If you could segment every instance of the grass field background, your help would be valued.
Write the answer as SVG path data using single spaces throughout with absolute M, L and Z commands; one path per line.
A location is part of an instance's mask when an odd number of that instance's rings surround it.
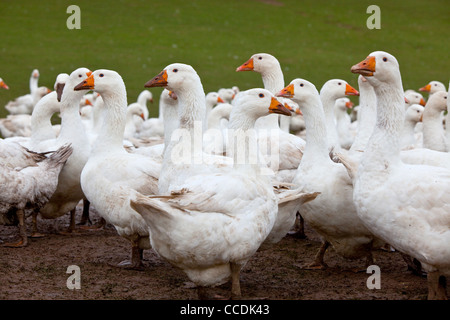
M 39 84 L 52 87 L 58 73 L 71 71 L 83 66 L 93 70 L 101 68 L 112 69 L 121 74 L 127 87 L 129 103 L 134 102 L 146 82 L 170 63 L 180 62 L 192 65 L 200 75 L 206 92 L 236 85 L 242 90 L 263 86 L 260 75 L 253 72 L 235 72 L 236 68 L 256 52 L 269 52 L 278 58 L 283 69 L 286 85 L 294 78 L 301 77 L 313 82 L 319 89 L 330 78 L 342 78 L 357 87 L 357 75 L 350 73 L 350 67 L 363 59 L 372 51 L 383 50 L 392 53 L 399 60 L 405 89 L 417 89 L 432 80 L 439 80 L 448 86 L 450 65 L 449 56 L 450 5 L 447 0 L 372 1 L 278 0 L 231 0 L 227 1 L 209 0 L 168 0 L 104 1 L 20 0 L 10 1 L 0 0 L 0 50 L 1 56 L 0 75 L 11 88 L 0 92 L 0 118 L 8 114 L 3 106 L 10 100 L 29 91 L 28 81 L 32 70 L 37 67 L 41 75 Z M 365 9 L 373 3 L 381 8 L 381 30 L 369 30 L 365 23 L 370 16 Z M 77 4 L 81 10 L 81 29 L 67 30 L 66 21 L 70 15 L 65 11 L 70 4 Z M 161 88 L 151 89 L 156 101 L 150 111 L 152 115 L 158 115 L 157 106 Z

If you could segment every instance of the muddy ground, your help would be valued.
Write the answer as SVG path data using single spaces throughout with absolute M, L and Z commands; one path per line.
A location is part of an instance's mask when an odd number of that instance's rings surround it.
M 98 231 L 84 231 L 71 235 L 63 235 L 59 232 L 66 230 L 69 222 L 69 214 L 54 220 L 39 220 L 40 231 L 47 233 L 44 238 L 30 239 L 28 247 L 14 248 L 0 247 L 0 300 L 193 300 L 197 299 L 197 291 L 193 288 L 185 274 L 162 259 L 153 250 L 145 250 L 144 255 L 145 270 L 141 271 L 127 270 L 113 266 L 130 257 L 130 244 L 118 235 L 113 227 L 109 225 Z M 328 250 L 325 258 L 329 267 L 325 270 L 306 270 L 301 267 L 312 261 L 320 245 L 319 237 L 306 225 L 307 239 L 296 239 L 288 236 L 268 250 L 259 252 L 250 260 L 241 273 L 241 286 L 243 299 L 294 300 L 425 300 L 427 296 L 427 283 L 426 278 L 412 274 L 398 252 L 376 251 L 374 255 L 376 265 L 381 268 L 381 289 L 368 289 L 366 283 L 370 273 L 354 271 L 364 267 L 364 260 L 347 261 L 337 255 L 332 248 Z M 66 273 L 70 265 L 79 266 L 81 274 L 81 289 L 67 289 L 67 280 L 72 273 Z M 17 239 L 17 227 L 0 226 L 0 239 L 7 243 Z M 216 289 L 218 294 L 228 295 L 230 286 L 225 285 Z M 100 219 L 93 208 L 90 216 L 94 223 Z M 81 218 L 82 207 L 78 206 L 77 221 Z

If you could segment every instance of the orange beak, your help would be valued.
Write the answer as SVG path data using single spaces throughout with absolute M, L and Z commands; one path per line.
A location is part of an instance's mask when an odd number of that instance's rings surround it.
M 369 55 L 366 59 L 355 65 L 351 67 L 351 72 L 360 74 L 364 76 L 372 76 L 375 71 L 376 67 L 376 61 L 375 57 Z
M 292 98 L 294 95 L 294 86 L 295 85 L 291 84 L 281 90 L 280 92 L 275 95 L 279 97 Z
M 152 79 L 145 83 L 144 87 L 164 87 L 168 85 L 168 76 L 166 70 L 163 70 L 156 76 Z
M 143 112 L 142 114 L 141 112 L 140 116 L 145 122 L 145 117 Z
M 269 113 L 282 114 L 282 115 L 291 116 L 291 112 L 282 104 L 275 98 L 273 96 L 271 99 L 271 103 L 269 107 Z
M 353 102 L 349 101 L 347 103 L 346 101 L 346 106 L 349 110 L 350 109 L 354 106 Z
M 295 110 L 295 113 L 299 115 L 303 115 L 303 114 L 299 108 Z
M 431 88 L 431 84 L 427 84 L 426 86 L 420 88 L 419 91 L 426 92 L 430 92 Z
M 85 99 L 85 105 L 91 105 L 92 107 L 92 104 L 89 99 Z
M 426 104 L 426 102 L 422 97 L 419 103 L 420 105 L 425 106 Z
M 219 96 L 217 99 L 217 103 L 225 103 L 223 99 Z
M 251 57 L 249 60 L 237 68 L 236 71 L 253 71 L 254 69 L 254 65 L 253 60 Z
M 345 95 L 350 95 L 359 96 L 359 92 L 351 86 L 348 84 L 346 84 Z
M 407 103 L 407 104 L 411 102 L 405 97 L 404 98 L 405 103 Z
M 9 88 L 7 84 L 2 80 L 1 82 L 0 80 L 0 87 L 5 89 L 8 90 Z
M 89 78 L 87 78 L 76 86 L 74 88 L 75 91 L 84 90 L 93 90 L 95 87 L 94 78 L 92 72 L 88 72 L 86 73 L 88 77 Z
M 284 103 L 284 105 L 289 111 L 293 112 L 294 111 L 293 108 L 286 103 Z

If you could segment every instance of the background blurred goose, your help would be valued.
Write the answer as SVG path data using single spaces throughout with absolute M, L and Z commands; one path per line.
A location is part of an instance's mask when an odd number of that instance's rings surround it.
M 442 82 L 438 81 L 431 81 L 426 85 L 420 88 L 419 91 L 428 93 L 430 97 L 431 96 L 437 92 L 442 91 L 446 92 L 447 91 L 444 84 Z
M 423 112 L 423 124 L 422 128 L 423 138 L 423 147 L 426 148 L 438 151 L 445 152 L 447 151 L 447 143 L 446 141 L 445 130 L 442 123 L 442 113 L 447 110 L 447 91 L 438 91 L 430 96 L 427 102 Z

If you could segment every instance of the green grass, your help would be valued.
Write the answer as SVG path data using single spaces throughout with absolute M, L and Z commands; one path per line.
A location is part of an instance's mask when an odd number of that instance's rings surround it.
M 350 67 L 363 59 L 372 51 L 383 50 L 394 54 L 400 62 L 404 88 L 417 89 L 432 80 L 439 80 L 448 85 L 450 64 L 448 54 L 450 48 L 448 37 L 450 8 L 446 0 L 375 1 L 381 9 L 381 30 L 369 30 L 366 26 L 367 14 L 366 9 L 373 1 L 279 0 L 238 0 L 220 1 L 216 0 L 164 1 L 139 0 L 135 1 L 103 1 L 19 0 L 0 2 L 1 58 L 0 75 L 10 87 L 10 91 L 0 90 L 0 118 L 8 113 L 3 107 L 9 100 L 28 92 L 28 82 L 32 69 L 39 68 L 41 75 L 39 84 L 52 87 L 58 72 L 69 72 L 84 65 L 92 70 L 103 68 L 116 70 L 124 78 L 130 103 L 135 101 L 145 82 L 158 73 L 167 65 L 174 62 L 191 64 L 200 75 L 206 93 L 237 84 L 242 90 L 262 86 L 261 75 L 250 72 L 235 72 L 236 68 L 256 52 L 268 52 L 277 57 L 283 68 L 286 84 L 295 78 L 302 77 L 314 83 L 319 89 L 327 79 L 342 78 L 357 87 L 357 76 L 350 73 Z M 81 30 L 66 29 L 66 8 L 74 2 L 81 7 Z M 149 111 L 156 116 L 160 88 L 151 89 L 157 101 Z

